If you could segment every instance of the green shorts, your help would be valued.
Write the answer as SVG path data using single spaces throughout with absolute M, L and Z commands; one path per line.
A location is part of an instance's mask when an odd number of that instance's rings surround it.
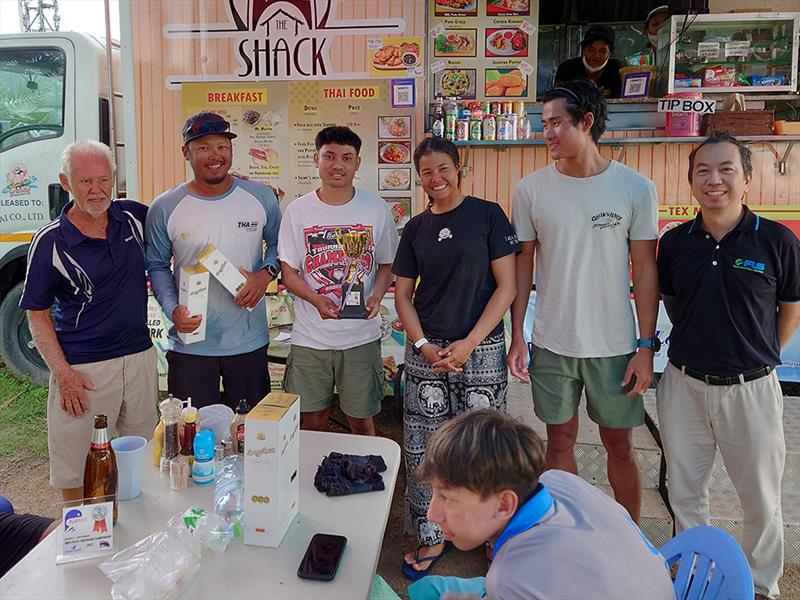
M 598 425 L 609 428 L 633 428 L 645 422 L 642 396 L 626 397 L 627 392 L 632 388 L 630 384 L 624 388 L 620 385 L 630 360 L 635 353 L 610 357 L 596 358 L 574 358 L 559 355 L 548 350 L 534 346 L 530 367 L 530 372 L 535 413 L 544 423 L 553 425 L 565 423 L 575 416 L 584 387 L 586 395 L 588 416 Z
M 379 414 L 384 393 L 384 379 L 380 340 L 343 350 L 319 350 L 292 344 L 287 360 L 283 385 L 286 392 L 300 394 L 300 412 L 315 412 L 327 409 L 332 405 L 334 390 L 338 391 L 341 409 L 347 416 L 355 418 L 367 418 Z

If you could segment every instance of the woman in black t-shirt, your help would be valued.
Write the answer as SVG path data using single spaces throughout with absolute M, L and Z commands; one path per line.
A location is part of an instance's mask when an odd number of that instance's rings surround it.
M 507 379 L 503 317 L 516 295 L 515 254 L 520 251 L 517 239 L 507 217 L 498 204 L 465 195 L 460 191 L 460 161 L 456 146 L 449 141 L 434 136 L 420 143 L 414 153 L 414 163 L 429 201 L 428 208 L 405 226 L 393 267 L 396 277 L 395 307 L 406 331 L 404 413 L 404 447 L 407 473 L 412 473 L 421 460 L 429 437 L 442 423 L 469 409 L 490 407 L 505 411 Z M 425 575 L 450 547 L 437 526 L 427 520 L 426 515 L 431 498 L 431 488 L 408 477 L 406 489 L 406 500 L 419 545 L 416 551 L 404 556 L 403 573 L 413 581 Z

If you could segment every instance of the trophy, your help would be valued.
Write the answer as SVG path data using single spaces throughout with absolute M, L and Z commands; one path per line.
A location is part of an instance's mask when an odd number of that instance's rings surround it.
M 364 285 L 358 274 L 357 259 L 366 252 L 369 242 L 369 233 L 365 231 L 344 231 L 338 229 L 334 232 L 336 240 L 346 256 L 342 284 L 342 295 L 338 318 L 347 319 L 365 319 L 369 314 L 365 306 Z

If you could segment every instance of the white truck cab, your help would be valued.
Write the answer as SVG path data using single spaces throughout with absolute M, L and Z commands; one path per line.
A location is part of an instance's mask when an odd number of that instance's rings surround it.
M 35 383 L 47 384 L 48 368 L 33 344 L 24 313 L 18 306 L 25 276 L 27 251 L 34 233 L 59 215 L 69 196 L 59 185 L 60 157 L 65 146 L 76 140 L 90 138 L 110 144 L 112 138 L 108 104 L 115 99 L 108 94 L 107 57 L 105 46 L 91 35 L 67 32 L 0 34 L 0 355 L 11 373 L 30 376 Z M 117 171 L 117 197 L 124 188 L 124 175 Z M 122 147 L 120 127 L 116 131 L 117 151 Z M 119 170 L 125 161 L 117 159 Z M 120 59 L 117 47 L 114 62 Z

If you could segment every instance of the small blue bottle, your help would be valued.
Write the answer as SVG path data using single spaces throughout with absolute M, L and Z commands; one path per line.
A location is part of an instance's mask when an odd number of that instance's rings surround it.
M 195 435 L 194 442 L 194 451 L 195 459 L 192 468 L 192 477 L 195 484 L 200 485 L 207 485 L 213 483 L 215 477 L 214 454 L 214 449 L 215 445 L 214 434 L 211 429 L 202 429 Z

